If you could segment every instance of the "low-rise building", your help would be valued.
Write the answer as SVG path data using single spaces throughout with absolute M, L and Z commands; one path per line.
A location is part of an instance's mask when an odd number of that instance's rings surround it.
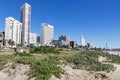
M 0 32 L 0 48 L 2 48 L 5 44 L 5 33 L 4 32 Z
M 89 49 L 93 48 L 93 44 L 91 43 L 87 43 L 87 45 L 88 49 Z
M 76 48 L 77 46 L 77 42 L 75 41 L 70 41 L 70 47 L 72 48 Z

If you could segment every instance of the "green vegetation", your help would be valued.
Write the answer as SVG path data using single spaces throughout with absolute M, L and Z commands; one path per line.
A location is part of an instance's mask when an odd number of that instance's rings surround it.
M 107 61 L 112 63 L 116 63 L 120 64 L 120 56 L 107 53 L 99 51 L 86 51 L 84 52 L 90 56 L 96 56 L 97 59 L 99 56 L 107 57 L 108 60 Z
M 106 57 L 108 62 L 115 63 L 116 63 L 120 64 L 120 56 L 107 53 L 100 51 L 83 51 L 83 53 L 87 55 L 98 59 L 99 55 L 100 56 Z
M 11 47 L 16 44 L 15 43 L 15 42 L 10 39 L 8 42 L 9 45 L 11 45 Z
M 29 57 L 28 53 L 23 53 L 26 54 L 28 55 L 28 56 L 24 55 L 19 58 L 16 58 L 16 62 L 18 63 L 29 64 L 31 66 L 30 75 L 29 73 L 30 77 L 28 78 L 32 78 L 35 77 L 36 79 L 37 80 L 49 80 L 52 74 L 59 78 L 60 78 L 60 74 L 63 74 L 65 72 L 58 66 L 59 62 L 59 58 L 55 56 L 51 56 L 47 58 L 40 60 L 42 59 L 38 59 L 32 56 L 30 56 Z M 19 56 L 19 53 L 18 54 Z
M 106 58 L 108 62 L 116 63 L 120 63 L 120 57 L 116 55 L 113 55 L 99 51 L 90 50 L 86 51 L 84 51 L 80 52 L 66 49 L 57 49 L 50 47 L 41 47 L 37 48 L 31 48 L 30 51 L 32 53 L 27 53 L 25 52 L 21 53 L 17 52 L 15 54 L 11 55 L 0 55 L 0 70 L 3 69 L 5 64 L 9 61 L 13 61 L 15 63 L 20 63 L 30 65 L 29 78 L 30 79 L 34 77 L 37 80 L 49 80 L 52 74 L 59 78 L 61 74 L 64 74 L 64 70 L 59 66 L 61 60 L 65 61 L 66 62 L 74 65 L 73 68 L 74 69 L 81 69 L 91 71 L 107 71 L 107 72 L 111 71 L 114 67 L 113 65 L 109 64 L 104 64 L 98 61 L 99 56 L 107 57 Z M 12 69 L 15 69 L 16 64 L 13 64 Z M 46 56 L 44 57 L 39 57 L 37 56 Z M 33 54 L 33 53 L 37 53 L 37 55 Z M 48 55 L 49 53 L 53 56 Z
M 96 71 L 109 71 L 113 69 L 113 65 L 107 64 L 103 64 L 99 62 L 98 57 L 101 55 L 99 54 L 104 54 L 102 52 L 94 51 L 84 51 L 82 52 L 71 56 L 65 57 L 65 60 L 70 63 L 73 63 L 74 65 L 74 67 L 72 68 L 79 69 L 91 70 Z
M 14 55 L 0 55 L 0 70 L 2 70 L 3 69 L 5 64 L 10 60 L 14 59 Z
M 99 63 L 95 65 L 91 65 L 89 69 L 87 70 L 100 71 L 104 71 L 111 72 L 109 71 L 113 70 L 114 66 L 109 64 L 101 64 Z
M 108 61 L 112 63 L 115 63 L 120 64 L 120 56 L 111 54 L 112 55 L 108 55 Z
M 43 54 L 51 53 L 54 54 L 59 54 L 59 50 L 57 50 L 53 47 L 45 46 L 41 46 L 43 47 L 34 47 L 30 48 L 30 53 L 34 53 Z
M 19 54 L 20 57 L 27 56 L 29 57 L 33 55 L 31 53 L 21 52 L 17 52 L 14 54 L 14 56 L 18 56 Z

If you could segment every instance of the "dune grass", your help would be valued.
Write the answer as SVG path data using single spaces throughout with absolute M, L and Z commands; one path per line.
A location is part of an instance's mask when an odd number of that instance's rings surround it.
M 111 71 L 114 67 L 113 65 L 109 64 L 104 64 L 100 62 L 99 63 L 98 57 L 99 59 L 99 56 L 107 57 L 108 61 L 109 62 L 116 63 L 120 63 L 120 57 L 115 55 L 113 55 L 99 51 L 84 51 L 80 52 L 71 50 L 68 50 L 66 54 L 66 50 L 55 49 L 51 48 L 53 49 L 48 48 L 50 49 L 45 48 L 47 49 L 42 50 L 39 51 L 39 49 L 35 52 L 37 52 L 37 55 L 34 54 L 36 53 L 28 53 L 24 52 L 22 53 L 16 52 L 15 54 L 11 55 L 0 55 L 0 69 L 3 69 L 5 64 L 9 61 L 14 61 L 15 63 L 19 63 L 26 64 L 30 65 L 29 78 L 30 79 L 34 77 L 37 80 L 49 80 L 52 75 L 54 75 L 59 78 L 60 78 L 61 73 L 62 74 L 64 74 L 64 70 L 59 66 L 58 65 L 60 64 L 60 60 L 65 60 L 66 62 L 71 64 L 72 62 L 73 66 L 74 64 L 73 69 L 81 69 L 91 71 Z M 47 53 L 42 53 L 46 51 L 47 50 Z M 57 51 L 60 53 L 57 53 L 56 52 Z M 56 53 L 54 53 L 51 52 L 55 52 Z
M 50 56 L 44 59 L 39 59 L 32 56 L 28 55 L 28 53 L 24 53 L 24 54 L 17 53 L 16 57 L 17 56 L 20 55 L 20 57 L 18 58 L 16 58 L 16 62 L 19 63 L 25 64 L 29 64 L 31 67 L 29 75 L 29 78 L 31 78 L 35 77 L 36 80 L 49 80 L 52 75 L 54 75 L 59 78 L 60 78 L 60 75 L 64 73 L 64 70 L 60 69 L 62 68 L 58 66 L 59 62 L 59 57 L 54 56 Z
M 104 54 L 104 53 L 97 51 L 83 51 L 83 52 L 70 56 L 64 57 L 65 60 L 69 63 L 73 63 L 74 65 L 74 67 L 72 68 L 79 69 L 89 70 L 92 71 L 90 70 L 97 71 L 110 71 L 115 67 L 113 65 L 107 64 L 101 64 L 103 63 L 99 62 L 98 57 L 103 54 Z
M 3 54 L 1 55 L 0 56 L 0 70 L 2 70 L 3 69 L 5 64 L 9 61 L 13 59 L 14 59 L 14 55 L 8 54 Z

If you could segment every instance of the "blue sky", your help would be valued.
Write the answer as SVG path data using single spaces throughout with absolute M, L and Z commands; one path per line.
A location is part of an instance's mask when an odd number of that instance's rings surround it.
M 25 2 L 29 3 L 32 7 L 31 20 L 31 32 L 38 33 L 36 34 L 40 35 L 40 27 L 41 23 L 47 23 L 53 25 L 55 28 L 55 39 L 58 39 L 59 36 L 63 34 L 64 35 L 70 35 L 70 39 L 73 40 L 77 41 L 80 45 L 81 42 L 80 39 L 83 34 L 84 38 L 85 36 L 86 42 L 91 42 L 97 47 L 105 47 L 106 43 L 107 43 L 109 48 L 120 48 L 120 0 L 0 0 L 0 30 L 4 31 L 5 19 L 6 17 L 11 16 L 18 20 L 20 19 L 20 6 L 24 4 Z

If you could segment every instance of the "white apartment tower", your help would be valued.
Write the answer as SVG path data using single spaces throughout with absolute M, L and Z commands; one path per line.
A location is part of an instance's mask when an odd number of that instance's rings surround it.
M 26 46 L 29 45 L 29 40 L 30 36 L 29 38 L 30 34 L 30 29 L 31 15 L 31 6 L 27 3 L 26 3 L 22 6 L 21 7 L 21 15 L 20 19 L 21 17 L 22 29 L 22 46 Z
M 21 35 L 22 27 L 22 23 L 20 23 L 17 19 L 16 21 L 13 17 L 9 17 L 5 19 L 5 38 L 8 42 L 10 39 L 16 43 L 14 44 L 21 44 Z
M 41 33 L 41 45 L 46 46 L 52 46 L 52 42 L 54 38 L 54 27 L 51 25 L 44 23 L 42 23 L 41 28 L 42 26 Z
M 85 39 L 82 35 L 81 40 L 81 45 L 84 46 L 85 46 Z

